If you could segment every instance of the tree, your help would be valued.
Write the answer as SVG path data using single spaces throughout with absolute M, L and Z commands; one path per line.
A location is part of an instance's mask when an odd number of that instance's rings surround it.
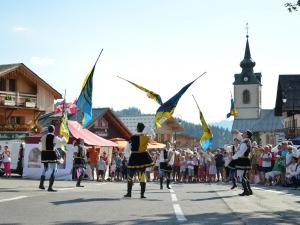
M 295 3 L 289 2 L 285 4 L 285 8 L 286 6 L 289 11 L 290 12 L 297 11 L 298 9 L 299 7 L 300 9 L 300 0 L 297 0 L 297 3 Z

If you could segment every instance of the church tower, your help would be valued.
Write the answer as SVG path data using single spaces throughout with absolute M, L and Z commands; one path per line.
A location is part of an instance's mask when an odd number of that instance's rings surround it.
M 254 73 L 253 67 L 257 64 L 252 60 L 251 56 L 248 38 L 249 38 L 248 33 L 247 35 L 246 46 L 245 50 L 244 59 L 241 61 L 240 66 L 242 68 L 242 72 L 239 74 L 235 74 L 235 79 L 233 84 L 234 86 L 234 98 L 235 104 L 238 114 L 238 116 L 234 119 L 256 119 L 260 118 L 261 110 L 261 86 L 262 88 L 261 79 L 261 73 Z

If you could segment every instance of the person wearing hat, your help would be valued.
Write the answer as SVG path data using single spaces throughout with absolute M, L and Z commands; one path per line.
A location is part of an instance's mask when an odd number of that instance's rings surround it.
M 123 197 L 131 197 L 133 181 L 135 174 L 137 174 L 140 182 L 141 190 L 141 198 L 146 198 L 144 195 L 146 188 L 146 184 L 145 169 L 154 165 L 154 163 L 151 157 L 147 151 L 147 146 L 150 140 L 155 138 L 155 132 L 150 128 L 145 128 L 145 125 L 142 123 L 138 123 L 136 129 L 137 133 L 131 136 L 124 150 L 125 156 L 128 159 L 129 157 L 127 169 L 128 167 L 127 188 L 127 194 Z
M 167 143 L 167 148 L 162 149 L 160 153 L 160 160 L 159 169 L 160 185 L 160 189 L 163 189 L 163 180 L 165 176 L 166 178 L 167 189 L 171 189 L 169 185 L 170 185 L 170 179 L 172 170 L 172 166 L 174 162 L 174 152 L 170 147 L 170 143 Z
M 77 180 L 76 187 L 85 187 L 81 185 L 81 182 L 86 171 L 87 151 L 84 145 L 84 140 L 79 138 L 80 139 L 76 139 L 74 143 L 74 150 L 73 150 L 75 154 L 74 159 L 74 167 L 76 171 L 76 176 Z
M 45 189 L 44 184 L 46 174 L 49 170 L 51 175 L 50 175 L 48 191 L 53 192 L 57 191 L 52 188 L 54 183 L 55 177 L 57 171 L 57 167 L 58 157 L 56 153 L 55 148 L 56 145 L 60 146 L 62 144 L 66 144 L 66 140 L 63 136 L 62 138 L 55 136 L 55 127 L 52 125 L 48 127 L 48 133 L 44 135 L 41 139 L 41 161 L 44 165 L 44 168 L 41 176 L 40 181 L 39 189 Z
M 234 164 L 237 171 L 237 175 L 240 179 L 243 187 L 243 193 L 239 194 L 241 196 L 245 196 L 252 195 L 253 193 L 250 186 L 250 183 L 247 177 L 247 171 L 251 169 L 251 163 L 249 157 L 249 155 L 251 151 L 251 142 L 250 138 L 252 137 L 252 133 L 250 130 L 246 130 L 248 131 L 243 132 L 242 136 L 243 138 L 239 146 L 238 147 L 237 152 L 233 155 L 232 159 L 236 161 L 235 162 Z

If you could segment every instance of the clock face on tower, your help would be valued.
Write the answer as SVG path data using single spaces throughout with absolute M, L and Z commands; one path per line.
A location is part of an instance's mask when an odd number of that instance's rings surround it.
M 248 81 L 248 77 L 244 77 L 244 81 L 247 82 Z

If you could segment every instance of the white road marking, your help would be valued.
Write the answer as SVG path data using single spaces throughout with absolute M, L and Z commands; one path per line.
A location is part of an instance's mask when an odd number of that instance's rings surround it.
M 183 213 L 179 204 L 173 204 L 174 212 L 175 210 L 176 217 L 178 221 L 187 221 L 187 220 Z
M 56 188 L 56 190 L 61 191 L 70 190 L 75 189 L 75 187 L 71 187 L 69 188 Z
M 179 204 L 177 204 L 173 203 L 173 207 L 177 220 L 182 222 L 183 221 L 187 221 L 186 217 L 185 217 L 181 208 Z M 171 196 L 172 202 L 178 202 L 177 196 L 176 195 L 173 189 L 169 189 Z
M 171 198 L 173 202 L 177 202 L 178 200 L 176 196 L 176 194 L 172 193 L 171 194 Z
M 27 196 L 19 196 L 17 197 L 5 199 L 0 199 L 0 202 L 6 202 L 10 201 L 17 200 L 29 197 Z
M 253 189 L 266 191 L 267 192 L 278 193 L 276 194 L 290 195 L 292 196 L 292 194 L 286 193 L 282 191 L 271 190 L 257 187 L 253 187 Z

